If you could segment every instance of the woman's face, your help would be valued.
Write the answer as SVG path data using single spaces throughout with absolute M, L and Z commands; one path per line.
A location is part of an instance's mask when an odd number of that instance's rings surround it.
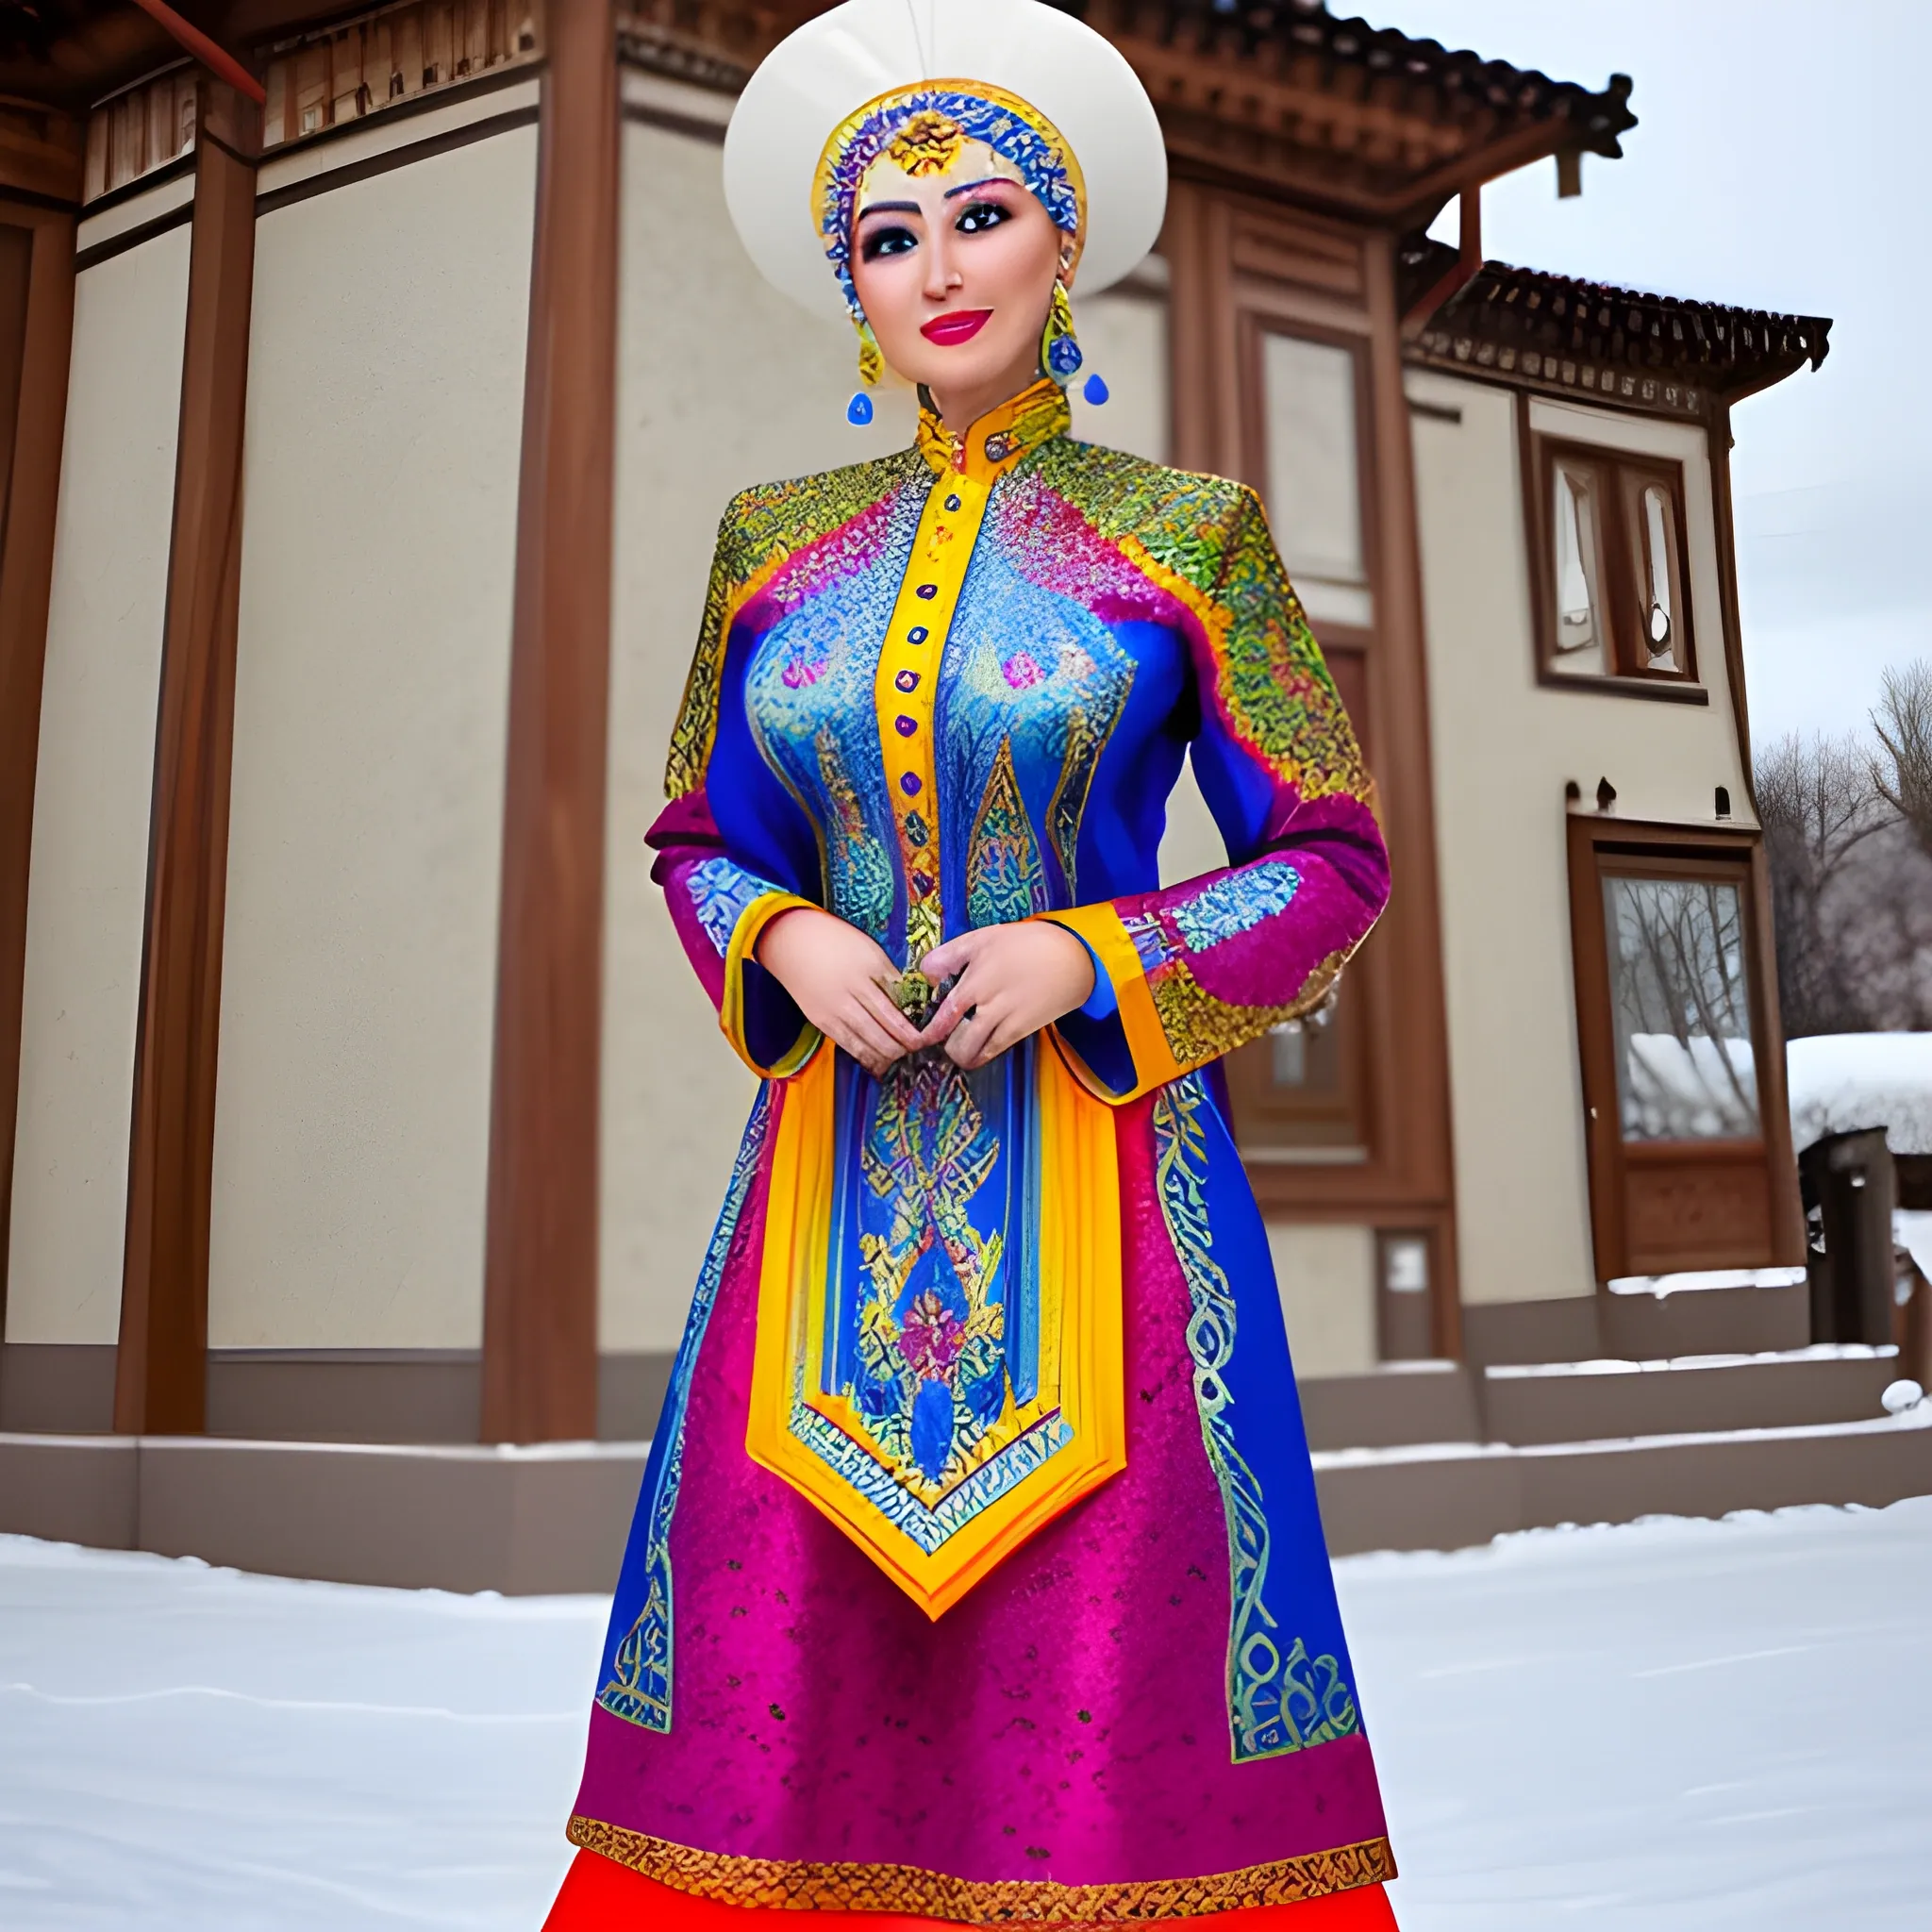
M 1064 265 L 1071 274 L 1072 244 L 1008 161 L 983 143 L 967 142 L 947 173 L 909 175 L 890 159 L 881 159 L 867 174 L 858 197 L 850 274 L 884 358 L 899 375 L 942 397 L 1011 384 L 1010 394 L 1034 379 L 1053 285 Z

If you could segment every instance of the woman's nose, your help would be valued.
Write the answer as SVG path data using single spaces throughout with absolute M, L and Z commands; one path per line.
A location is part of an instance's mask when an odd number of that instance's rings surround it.
M 942 301 L 952 290 L 960 286 L 963 278 L 952 256 L 950 230 L 941 225 L 936 230 L 927 252 L 924 293 L 930 299 Z

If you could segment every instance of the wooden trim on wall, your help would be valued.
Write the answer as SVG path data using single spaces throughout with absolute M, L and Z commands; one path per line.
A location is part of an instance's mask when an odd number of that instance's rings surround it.
M 71 348 L 74 292 L 74 215 L 0 197 L 0 222 L 32 233 L 17 397 L 13 400 L 0 533 L 0 1340 L 4 1340 L 33 815 L 43 670 Z
M 261 192 L 258 202 L 258 215 L 264 215 L 318 196 L 522 127 L 538 124 L 540 108 L 526 106 L 466 123 L 415 142 L 399 144 Z M 512 71 L 516 79 L 526 83 L 538 77 L 531 70 L 521 68 Z M 291 151 L 279 149 L 276 158 Z
M 608 658 L 613 537 L 620 110 L 612 0 L 553 8 L 541 119 L 537 215 L 520 485 L 491 1129 L 481 1431 L 486 1441 L 586 1439 L 595 1434 L 597 1389 L 598 1132 Z
M 1233 308 L 1224 291 L 1226 272 L 1215 244 L 1227 226 L 1222 205 L 1191 182 L 1173 181 L 1158 249 L 1169 264 L 1170 447 L 1174 466 L 1211 473 L 1224 463 L 1223 420 L 1232 406 L 1223 399 L 1229 387 L 1237 339 Z
M 1375 612 L 1372 631 L 1335 635 L 1360 655 L 1368 696 L 1362 735 L 1370 742 L 1395 881 L 1391 908 L 1349 972 L 1343 998 L 1357 1002 L 1355 1018 L 1371 1042 L 1365 1105 L 1366 1159 L 1256 1158 L 1249 1171 L 1263 1210 L 1277 1220 L 1365 1222 L 1385 1229 L 1428 1231 L 1435 1242 L 1434 1315 L 1439 1350 L 1455 1355 L 1460 1348 L 1445 996 L 1442 981 L 1420 557 L 1396 293 L 1395 236 L 1231 195 L 1196 181 L 1174 182 L 1162 247 L 1170 261 L 1174 461 L 1266 486 L 1254 415 L 1260 406 L 1249 350 L 1267 327 L 1360 348 L 1364 541 Z
M 242 537 L 243 441 L 255 242 L 256 163 L 242 157 L 259 141 L 256 108 L 225 85 L 204 76 L 198 125 L 215 137 L 198 142 L 182 375 L 179 436 L 158 704 L 147 896 L 134 1076 L 125 1247 L 114 1422 L 119 1433 L 197 1433 L 205 1426 L 208 1273 Z
M 1755 776 L 1749 725 L 1745 667 L 1742 643 L 1730 453 L 1734 444 L 1729 408 L 1716 403 L 1707 426 L 1707 458 L 1712 479 L 1714 528 L 1716 532 L 1721 636 L 1736 731 L 1740 766 L 1749 800 L 1756 810 Z
M 109 238 L 78 250 L 75 257 L 74 267 L 76 274 L 82 273 L 134 248 L 193 219 L 194 204 L 192 199 L 176 208 L 166 211 L 146 222 L 131 226 Z

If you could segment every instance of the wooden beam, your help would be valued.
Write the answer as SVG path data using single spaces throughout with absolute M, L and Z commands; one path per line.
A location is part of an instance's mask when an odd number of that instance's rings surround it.
M 77 208 L 81 196 L 86 119 L 84 114 L 67 114 L 23 100 L 0 98 L 0 192 L 41 198 L 47 204 L 67 203 Z
M 170 568 L 164 619 L 142 968 L 139 1005 L 115 1424 L 117 1433 L 192 1433 L 204 1426 L 208 1243 L 242 530 L 243 434 L 252 288 L 258 119 L 252 105 L 218 80 L 202 82 Z
M 1755 763 L 1749 724 L 1746 671 L 1741 634 L 1731 457 L 1734 441 L 1730 408 L 1714 398 L 1707 415 L 1706 435 L 1712 482 L 1712 509 L 1717 541 L 1721 626 L 1724 669 L 1730 694 L 1738 753 L 1746 793 L 1755 816 L 1757 804 Z
M 1394 235 L 1368 237 L 1364 253 L 1373 331 L 1370 349 L 1373 456 L 1378 537 L 1377 647 L 1370 658 L 1371 709 L 1381 736 L 1374 756 L 1392 870 L 1391 900 L 1373 941 L 1394 963 L 1398 989 L 1377 1062 L 1383 1087 L 1374 1103 L 1391 1163 L 1418 1198 L 1439 1206 L 1437 1264 L 1431 1285 L 1438 1351 L 1460 1354 L 1460 1310 L 1447 1022 L 1436 841 L 1425 615 L 1410 425 L 1402 368 Z
M 260 81 L 232 54 L 162 0 L 133 0 L 135 4 L 167 32 L 189 55 L 208 68 L 215 77 L 260 108 L 265 105 L 265 92 Z
M 70 354 L 74 291 L 74 218 L 69 214 L 0 200 L 0 505 L 5 505 L 0 540 L 0 1340 L 4 1340 L 33 810 L 43 669 Z
M 482 1432 L 485 1440 L 525 1441 L 591 1437 L 596 1423 L 598 1126 L 608 690 L 612 538 L 617 301 L 619 113 L 612 0 L 577 0 L 548 14 L 520 488 L 492 1091 L 485 1296 Z

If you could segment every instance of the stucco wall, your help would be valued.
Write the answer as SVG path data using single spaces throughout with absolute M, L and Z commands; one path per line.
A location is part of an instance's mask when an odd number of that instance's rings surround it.
M 606 1350 L 664 1350 L 675 1345 L 754 1086 L 726 1045 L 669 924 L 641 841 L 661 806 L 664 755 L 693 647 L 718 517 L 738 488 L 878 456 L 910 441 L 913 403 L 903 388 L 882 391 L 873 426 L 855 430 L 843 418 L 856 380 L 856 339 L 847 325 L 808 316 L 766 284 L 743 253 L 724 208 L 717 144 L 634 119 L 625 126 L 616 568 L 614 591 L 602 1121 L 601 1344 Z M 1165 441 L 1164 310 L 1157 300 L 1104 296 L 1075 303 L 1091 368 L 1104 373 L 1114 398 L 1101 410 L 1075 403 L 1077 435 L 1161 456 Z
M 190 242 L 186 225 L 147 241 L 78 275 L 36 781 L 6 1334 L 13 1341 L 111 1344 L 118 1332 L 129 1128 L 156 722 L 174 486 Z
M 1268 1234 L 1294 1368 L 1298 1379 L 1368 1373 L 1379 1359 L 1375 1316 L 1374 1230 L 1367 1225 L 1346 1223 L 1269 1224 Z
M 258 227 L 209 1301 L 214 1346 L 468 1347 L 480 1341 L 491 1035 L 515 518 L 537 142 L 525 126 L 273 209 Z
M 1724 669 L 1709 459 L 1699 428 L 1538 400 L 1532 407 L 1534 426 L 1570 438 L 1676 458 L 1684 463 L 1692 622 L 1700 677 L 1711 695 L 1707 708 L 1538 684 L 1513 392 L 1500 387 L 1411 371 L 1410 397 L 1460 414 L 1460 422 L 1412 413 L 1423 559 L 1463 1299 L 1487 1303 L 1587 1295 L 1594 1291 L 1570 941 L 1564 784 L 1574 779 L 1588 804 L 1607 775 L 1622 816 L 1711 824 L 1715 787 L 1726 786 L 1740 817 L 1749 809 Z

